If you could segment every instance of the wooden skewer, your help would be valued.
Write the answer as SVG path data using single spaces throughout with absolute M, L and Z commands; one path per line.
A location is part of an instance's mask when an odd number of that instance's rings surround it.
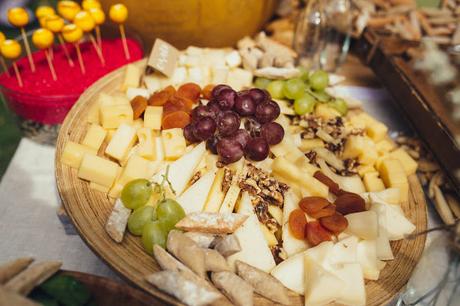
M 96 39 L 98 43 L 99 47 L 102 53 L 102 46 L 101 35 L 100 26 L 98 25 L 96 25 L 95 29 L 96 35 Z
M 70 55 L 63 38 L 62 35 L 62 34 L 59 33 L 57 36 L 58 36 L 59 43 L 60 43 L 62 47 L 69 64 L 72 67 L 74 67 L 74 63 L 70 56 Z
M 129 60 L 130 60 L 130 56 L 129 49 L 127 43 L 125 31 L 124 26 L 123 24 L 120 24 L 119 27 L 121 35 L 122 41 L 123 46 L 126 59 Z
M 102 54 L 102 52 L 94 37 L 91 33 L 88 33 L 90 40 L 93 45 L 93 46 L 95 49 L 100 61 L 101 61 L 102 66 L 105 66 L 105 60 Z
M 16 64 L 16 62 L 13 62 L 13 66 L 16 76 L 18 82 L 20 87 L 23 87 L 23 84 L 22 79 L 20 73 Z
M 80 67 L 82 74 L 86 74 L 86 70 L 84 65 L 81 53 L 79 45 L 79 43 L 75 43 L 75 46 L 77 51 L 77 55 L 80 66 Z
M 6 64 L 5 60 L 3 56 L 0 56 L 0 62 L 4 71 L 7 75 L 9 77 L 12 75 L 10 74 Z
M 35 72 L 36 70 L 34 62 L 32 56 L 30 48 L 27 37 L 25 31 L 23 27 L 21 27 L 21 32 L 26 50 L 29 61 L 31 68 L 32 72 Z
M 53 48 L 50 47 L 49 52 L 50 58 L 53 59 L 54 59 L 54 52 Z
M 48 63 L 53 79 L 55 82 L 57 79 L 57 77 L 54 66 L 52 62 L 51 56 L 49 51 L 47 50 L 45 50 L 45 53 Z M 51 50 L 51 47 L 48 49 Z

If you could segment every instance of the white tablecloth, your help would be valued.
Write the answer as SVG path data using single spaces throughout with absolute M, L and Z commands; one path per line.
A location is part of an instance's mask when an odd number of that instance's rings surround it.
M 117 278 L 116 274 L 93 253 L 85 244 L 78 235 L 67 235 L 62 224 L 56 215 L 56 211 L 60 204 L 59 198 L 55 184 L 54 171 L 54 148 L 38 144 L 23 138 L 0 184 L 0 263 L 21 256 L 32 256 L 39 260 L 61 260 L 65 269 L 81 271 L 113 278 Z M 392 131 L 408 131 L 407 127 L 397 111 L 391 103 L 391 99 L 386 91 L 378 89 L 371 89 L 356 87 L 347 87 L 343 89 L 354 97 L 365 102 L 364 107 L 367 111 L 386 123 Z M 430 213 L 430 225 L 437 224 L 437 220 L 433 213 Z

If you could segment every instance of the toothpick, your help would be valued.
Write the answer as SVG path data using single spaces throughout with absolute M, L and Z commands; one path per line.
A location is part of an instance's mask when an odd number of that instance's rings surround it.
M 51 46 L 48 50 L 44 50 L 48 63 L 54 82 L 55 81 L 57 80 L 57 76 L 54 68 L 49 50 L 50 50 L 51 50 Z
M 96 35 L 96 39 L 98 43 L 99 47 L 102 53 L 102 44 L 101 35 L 100 26 L 98 25 L 96 25 L 95 29 Z
M 121 35 L 122 41 L 123 46 L 126 59 L 129 60 L 130 60 L 130 55 L 127 43 L 125 32 L 124 25 L 122 24 L 120 24 L 119 27 Z
M 18 82 L 20 87 L 23 87 L 23 84 L 22 79 L 20 73 L 16 64 L 16 62 L 13 62 L 13 66 L 16 76 Z
M 86 74 L 86 71 L 82 57 L 79 45 L 79 43 L 75 43 L 75 45 L 77 52 L 78 62 L 79 60 L 80 67 L 82 74 Z
M 90 40 L 93 45 L 93 46 L 95 49 L 100 61 L 101 61 L 102 66 L 105 66 L 105 60 L 101 51 L 101 50 L 98 45 L 94 37 L 91 33 L 88 33 Z
M 60 44 L 63 49 L 64 52 L 70 66 L 73 67 L 74 67 L 74 63 L 72 59 L 71 58 L 65 43 L 63 38 L 62 35 L 63 34 L 58 33 L 57 36 Z
M 31 68 L 32 72 L 35 72 L 36 70 L 34 62 L 32 56 L 30 48 L 27 37 L 25 31 L 23 27 L 21 27 L 21 32 L 26 50 L 26 51 Z
M 3 56 L 0 56 L 0 62 L 4 71 L 7 75 L 9 77 L 12 75 L 10 74 L 6 64 L 5 60 Z

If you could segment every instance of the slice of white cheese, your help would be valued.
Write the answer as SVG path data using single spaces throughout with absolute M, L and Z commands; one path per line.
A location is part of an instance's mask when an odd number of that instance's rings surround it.
M 222 183 L 224 178 L 225 170 L 224 168 L 219 168 L 216 173 L 216 174 L 212 187 L 205 204 L 204 211 L 209 212 L 218 212 L 221 206 L 225 196 L 225 194 L 222 190 Z M 216 168 L 210 168 L 206 167 L 210 170 L 208 171 L 212 171 Z
M 283 244 L 283 248 L 289 257 L 305 250 L 308 248 L 308 243 L 304 240 L 293 237 L 290 231 L 289 226 L 289 216 L 291 212 L 299 207 L 298 205 L 299 199 L 294 192 L 290 188 L 285 194 L 283 212 L 282 234 Z
M 324 305 L 335 301 L 340 296 L 342 291 L 346 285 L 341 279 L 330 272 L 326 270 L 311 257 L 307 253 L 304 257 L 305 292 L 305 305 Z
M 361 212 L 349 214 L 345 216 L 348 222 L 348 226 L 345 232 L 356 236 L 362 239 L 369 240 L 375 240 L 378 236 L 378 220 L 377 213 L 373 211 L 365 211 Z
M 331 267 L 335 268 L 339 267 L 344 264 L 353 263 L 357 263 L 357 252 L 358 238 L 355 236 L 351 236 L 336 243 L 328 254 L 326 260 Z
M 169 165 L 169 169 L 168 178 L 177 196 L 181 195 L 190 180 L 194 174 L 197 167 L 206 151 L 205 145 L 204 141 L 196 146 L 193 150 L 187 153 Z M 166 167 L 165 167 L 155 175 L 153 179 L 156 182 L 160 182 L 163 176 L 166 172 Z
M 380 272 L 380 266 L 379 262 L 380 262 L 377 258 L 376 244 L 375 240 L 363 240 L 358 243 L 357 252 L 357 257 L 358 261 L 362 268 L 364 277 L 365 279 L 374 280 L 378 280 Z
M 186 190 L 185 190 L 183 194 L 176 198 L 176 200 L 183 208 L 186 214 L 194 212 L 201 212 L 203 209 L 205 204 L 216 174 L 214 171 L 209 171 L 197 181 Z
M 379 233 L 376 239 L 376 250 L 377 258 L 381 260 L 390 260 L 394 259 L 394 257 L 388 237 L 387 226 L 387 218 L 385 205 L 381 203 L 373 202 L 370 209 L 376 212 L 378 216 L 379 228 Z
M 333 274 L 340 278 L 344 283 L 345 287 L 341 290 L 341 294 L 336 298 L 336 303 L 345 305 L 356 306 L 364 306 L 366 303 L 366 294 L 363 273 L 362 269 L 360 265 L 356 263 L 350 263 L 342 265 L 343 266 L 334 270 Z
M 227 258 L 228 262 L 231 267 L 234 267 L 235 261 L 239 260 L 269 273 L 276 265 L 272 254 L 268 246 L 263 233 L 259 225 L 258 219 L 254 212 L 249 194 L 244 191 L 239 206 L 238 213 L 249 215 L 249 217 L 234 233 L 240 243 L 241 251 Z

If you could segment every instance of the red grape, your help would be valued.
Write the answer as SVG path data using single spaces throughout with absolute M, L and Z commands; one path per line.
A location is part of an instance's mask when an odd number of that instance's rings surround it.
M 249 116 L 255 114 L 256 104 L 249 93 L 240 94 L 242 93 L 240 93 L 236 98 L 234 107 L 236 112 L 237 112 L 242 116 Z
M 221 110 L 231 110 L 233 107 L 235 103 L 236 96 L 237 96 L 235 91 L 231 89 L 225 88 L 220 91 L 218 95 L 214 98 L 217 102 Z
M 209 117 L 205 117 L 200 119 L 194 124 L 195 126 L 193 133 L 196 138 L 201 141 L 207 140 L 209 138 L 215 133 L 216 129 L 216 124 L 214 120 Z
M 237 131 L 240 125 L 240 118 L 238 114 L 232 111 L 226 111 L 218 115 L 217 122 L 217 127 L 220 134 L 224 136 L 228 136 L 232 134 Z
M 261 136 L 271 145 L 275 145 L 281 142 L 283 138 L 285 133 L 283 127 L 279 124 L 275 122 L 270 122 L 264 124 L 261 129 Z
M 198 142 L 198 139 L 195 137 L 194 132 L 195 126 L 191 123 L 184 127 L 183 133 L 184 137 L 188 142 L 193 143 Z
M 231 89 L 231 87 L 227 85 L 223 84 L 220 84 L 216 86 L 212 89 L 211 96 L 215 98 L 219 95 L 222 90 L 227 89 Z
M 206 148 L 214 154 L 217 154 L 217 144 L 219 140 L 219 138 L 215 136 L 213 136 L 209 138 L 206 143 Z
M 233 163 L 241 159 L 244 153 L 243 154 L 243 149 L 240 143 L 236 140 L 227 138 L 223 138 L 218 141 L 217 146 L 217 150 L 219 157 L 219 159 L 222 163 L 227 164 Z
M 249 93 L 256 105 L 270 101 L 271 97 L 269 93 L 266 90 L 257 88 L 253 88 L 249 90 Z
M 211 112 L 210 111 L 208 107 L 204 105 L 199 105 L 193 109 L 191 113 L 193 123 L 204 117 L 213 117 L 213 113 Z
M 267 142 L 264 138 L 260 137 L 254 137 L 256 138 L 251 138 L 248 142 L 245 148 L 245 154 L 247 158 L 256 161 L 261 161 L 268 157 L 269 151 L 269 146 Z
M 246 145 L 250 138 L 249 132 L 247 130 L 243 129 L 239 129 L 231 136 L 229 137 L 235 140 L 241 144 L 243 148 L 244 149 Z
M 257 105 L 255 115 L 256 119 L 261 123 L 265 123 L 270 122 L 274 120 L 278 117 L 280 113 L 280 109 L 277 103 L 273 101 L 269 101 L 269 102 Z

